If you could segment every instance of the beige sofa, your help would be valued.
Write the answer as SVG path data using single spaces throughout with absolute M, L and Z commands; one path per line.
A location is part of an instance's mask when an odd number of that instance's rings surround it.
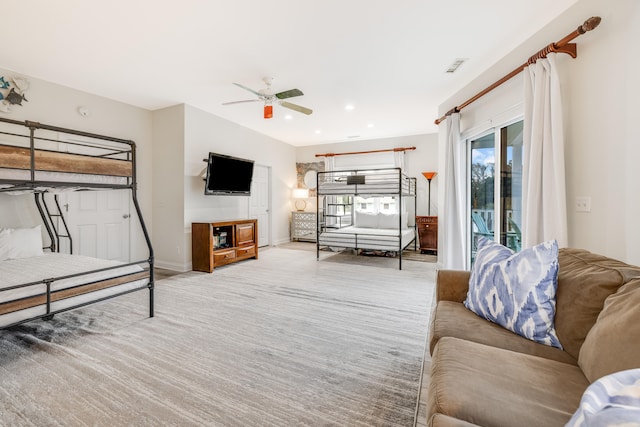
M 530 341 L 479 317 L 464 307 L 470 272 L 442 270 L 437 275 L 437 303 L 431 325 L 430 349 L 432 356 L 426 423 L 431 426 L 564 426 L 578 407 L 583 393 L 590 383 L 605 375 L 622 370 L 640 367 L 640 268 L 582 250 L 574 249 L 560 249 L 555 324 L 558 337 L 563 346 L 563 350 Z

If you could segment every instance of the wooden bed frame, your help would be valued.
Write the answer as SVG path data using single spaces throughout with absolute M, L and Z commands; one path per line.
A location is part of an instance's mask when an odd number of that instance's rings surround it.
M 27 318 L 3 327 L 13 326 L 39 318 L 50 318 L 55 314 L 138 290 L 149 289 L 149 316 L 154 317 L 154 258 L 152 244 L 137 200 L 136 161 L 135 142 L 76 130 L 57 127 L 30 121 L 21 122 L 0 117 L 0 136 L 6 135 L 6 139 L 21 142 L 14 145 L 10 142 L 3 141 L 0 145 L 0 168 L 15 170 L 30 170 L 30 179 L 13 179 L 0 178 L 0 192 L 23 191 L 27 190 L 36 193 L 46 193 L 48 188 L 57 188 L 80 187 L 84 190 L 91 189 L 130 189 L 132 200 L 149 252 L 149 257 L 143 260 L 60 277 L 47 278 L 40 281 L 22 284 L 0 290 L 0 296 L 3 291 L 42 284 L 46 285 L 47 292 L 0 303 L 0 315 L 40 306 L 46 306 L 46 315 Z M 130 289 L 56 311 L 50 311 L 50 303 L 148 278 L 148 283 L 134 289 Z M 58 280 L 84 276 L 101 271 L 107 271 L 134 265 L 144 265 L 141 271 L 126 274 L 120 273 L 115 277 L 101 280 L 89 280 L 60 290 L 51 290 L 51 284 Z M 36 172 L 75 173 L 73 182 L 36 179 Z M 83 182 L 81 177 L 95 175 L 127 178 L 125 183 L 111 184 Z M 78 136 L 103 143 L 102 145 L 64 141 L 50 138 L 46 135 L 60 133 Z M 63 152 L 37 146 L 52 143 L 64 145 L 80 146 L 81 151 L 96 151 L 92 154 Z M 53 242 L 48 221 L 52 221 L 48 211 L 46 216 L 38 204 L 39 212 Z M 39 136 L 39 132 L 44 132 L 45 136 Z
M 81 154 L 63 153 L 46 150 L 34 149 L 34 170 L 55 172 L 99 175 L 118 176 L 131 178 L 133 173 L 132 161 L 90 156 Z M 31 170 L 32 151 L 30 148 L 18 147 L 7 145 L 0 145 L 0 167 L 14 169 Z

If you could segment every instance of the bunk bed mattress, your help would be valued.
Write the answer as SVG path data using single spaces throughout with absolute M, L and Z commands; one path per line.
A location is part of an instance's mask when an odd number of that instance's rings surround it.
M 98 175 L 61 172 L 35 171 L 35 181 L 45 181 L 61 183 L 80 183 L 89 185 L 94 184 L 121 185 L 127 185 L 127 178 L 120 176 Z M 0 168 L 0 180 L 16 180 L 31 181 L 30 171 L 18 169 Z M 0 188 L 10 188 L 14 184 L 0 184 Z
M 3 291 L 2 289 L 22 284 L 104 268 L 116 266 L 123 263 L 116 261 L 99 259 L 85 256 L 56 253 L 48 253 L 44 255 L 12 260 L 0 261 L 0 304 L 18 299 L 41 295 L 46 293 L 46 285 L 41 283 L 21 288 Z M 149 278 L 144 278 L 75 296 L 51 302 L 51 311 L 62 310 L 69 307 L 85 303 L 126 291 L 144 287 L 148 284 Z M 85 274 L 81 276 L 57 280 L 51 284 L 51 291 L 66 289 L 82 284 L 94 282 L 143 271 L 142 267 L 135 265 L 130 265 L 110 270 Z M 40 305 L 0 315 L 0 327 L 46 314 L 46 305 Z
M 400 183 L 396 178 L 395 180 L 379 181 L 374 183 L 356 184 L 348 184 L 345 182 L 329 182 L 321 183 L 318 189 L 318 194 L 331 194 L 335 195 L 342 194 L 398 194 L 400 189 L 399 185 Z M 408 191 L 408 186 L 403 186 L 403 192 Z
M 399 236 L 398 229 L 380 229 L 349 226 L 321 233 L 319 239 L 319 244 L 323 246 L 330 246 L 350 248 L 397 251 L 399 243 Z M 401 243 L 403 249 L 412 242 L 415 236 L 415 231 L 411 228 L 402 229 L 401 236 Z

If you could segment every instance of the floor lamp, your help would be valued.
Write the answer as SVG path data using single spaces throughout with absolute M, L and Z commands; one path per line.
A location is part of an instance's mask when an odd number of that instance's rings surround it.
M 428 181 L 428 216 L 432 216 L 430 214 L 430 193 L 431 181 L 437 174 L 437 172 L 423 172 L 422 174 Z

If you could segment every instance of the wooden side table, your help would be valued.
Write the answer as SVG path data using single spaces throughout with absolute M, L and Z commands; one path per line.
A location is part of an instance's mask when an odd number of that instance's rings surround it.
M 416 216 L 416 221 L 419 238 L 420 248 L 421 253 L 425 253 L 429 252 L 437 254 L 438 240 L 438 216 Z

